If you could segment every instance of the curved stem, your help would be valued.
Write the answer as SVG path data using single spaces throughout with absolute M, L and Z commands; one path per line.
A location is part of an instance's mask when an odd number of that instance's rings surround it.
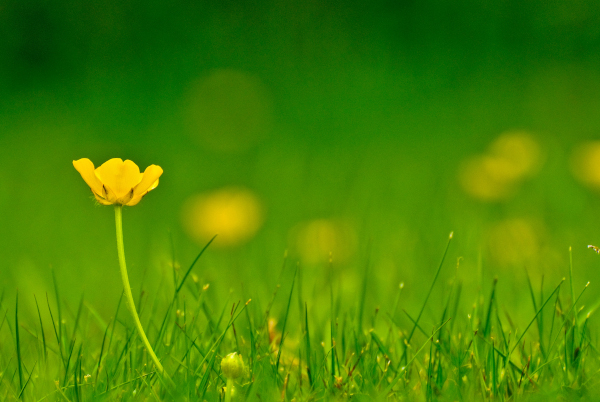
M 163 377 L 165 377 L 169 385 L 174 385 L 153 350 L 146 336 L 135 307 L 127 272 L 124 249 L 122 223 L 122 205 L 115 205 L 115 216 L 116 230 L 117 246 L 119 261 L 121 275 L 124 288 L 124 292 L 127 306 L 133 319 L 139 335 L 142 340 L 158 371 Z

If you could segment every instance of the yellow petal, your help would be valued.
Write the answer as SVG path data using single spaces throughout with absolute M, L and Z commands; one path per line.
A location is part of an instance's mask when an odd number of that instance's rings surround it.
M 149 191 L 154 189 L 158 184 L 158 179 L 163 174 L 163 170 L 160 166 L 156 165 L 149 165 L 143 173 L 143 177 L 137 186 L 135 186 L 134 191 L 134 195 L 144 195 Z
M 113 203 L 108 200 L 103 198 L 100 196 L 96 194 L 94 194 L 95 197 L 98 202 L 103 205 L 112 205 Z
M 134 192 L 132 188 L 128 193 L 117 200 L 117 203 L 123 205 L 128 205 L 129 201 L 130 202 L 134 195 Z
M 88 158 L 83 158 L 73 162 L 75 169 L 79 172 L 86 183 L 91 189 L 94 194 L 102 196 L 103 192 L 102 187 L 102 183 L 94 173 L 94 165 Z
M 133 206 L 139 203 L 145 194 L 143 195 L 134 195 L 131 200 L 127 203 L 125 205 L 129 206 Z
M 159 180 L 156 180 L 152 185 L 149 190 L 143 193 L 138 195 L 134 195 L 131 200 L 127 203 L 125 205 L 129 206 L 133 206 L 137 204 L 148 192 L 152 190 L 158 186 Z
M 108 191 L 114 193 L 115 201 L 121 203 L 117 200 L 127 199 L 128 195 L 135 186 L 139 184 L 143 176 L 139 171 L 138 166 L 133 162 L 129 160 L 123 161 L 119 158 L 113 158 L 106 162 L 96 169 L 95 173 L 98 178 L 104 184 Z
M 118 203 L 118 200 L 114 192 L 106 184 L 103 184 L 103 188 L 102 197 L 108 201 L 108 205 Z

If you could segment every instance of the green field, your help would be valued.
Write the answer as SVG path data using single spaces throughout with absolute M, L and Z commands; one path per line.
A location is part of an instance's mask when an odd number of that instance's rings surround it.
M 0 361 L 0 401 L 225 400 L 517 400 L 530 399 L 591 400 L 600 397 L 597 308 L 600 258 L 588 245 L 600 246 L 600 7 L 592 2 L 561 4 L 530 0 L 487 4 L 475 2 L 233 2 L 82 2 L 7 1 L 0 4 Z M 124 244 L 133 296 L 147 338 L 166 371 L 161 376 L 135 326 L 123 295 L 112 206 L 100 206 L 72 162 L 87 157 L 98 167 L 111 158 L 131 159 L 142 170 L 155 163 L 164 169 L 159 185 L 136 206 L 123 206 Z M 220 361 L 233 351 L 242 355 L 244 371 L 229 387 Z

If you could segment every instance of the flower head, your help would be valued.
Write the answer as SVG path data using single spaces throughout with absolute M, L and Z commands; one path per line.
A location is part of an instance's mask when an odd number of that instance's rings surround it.
M 104 205 L 110 205 L 114 204 L 132 206 L 137 204 L 145 194 L 157 187 L 159 179 L 163 172 L 162 167 L 155 165 L 151 165 L 147 167 L 144 173 L 140 173 L 138 166 L 132 161 L 115 158 L 109 160 L 97 168 L 95 168 L 93 163 L 87 158 L 83 158 L 72 162 L 74 166 L 91 189 L 97 201 Z
M 476 199 L 490 202 L 507 200 L 513 195 L 522 183 L 536 175 L 543 163 L 543 153 L 542 148 L 532 135 L 525 132 L 508 132 L 499 136 L 489 147 L 487 152 L 470 158 L 463 162 L 459 172 L 460 183 L 466 193 Z
M 229 354 L 222 359 L 221 364 L 221 368 L 224 376 L 228 379 L 235 379 L 239 377 L 243 374 L 244 368 L 244 364 L 241 356 L 235 352 Z
M 255 193 L 247 189 L 233 187 L 229 187 L 191 197 L 184 205 L 182 212 L 182 220 L 187 233 L 200 244 L 204 244 L 216 234 L 218 235 L 213 246 L 225 248 L 238 246 L 245 243 L 254 237 L 263 224 L 264 218 L 264 209 L 261 201 Z

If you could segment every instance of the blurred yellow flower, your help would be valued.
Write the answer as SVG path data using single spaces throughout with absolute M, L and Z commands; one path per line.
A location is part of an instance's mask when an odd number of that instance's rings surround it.
M 159 179 L 163 172 L 162 167 L 155 165 L 151 165 L 141 174 L 138 167 L 133 161 L 114 158 L 109 160 L 97 168 L 95 168 L 93 163 L 87 158 L 83 158 L 72 162 L 74 166 L 91 189 L 97 201 L 104 205 L 123 205 L 132 206 L 137 204 L 145 194 L 157 187 Z
M 571 169 L 575 177 L 583 183 L 594 188 L 600 188 L 600 141 L 594 141 L 582 144 L 575 148 L 571 156 Z
M 216 246 L 227 247 L 239 245 L 251 239 L 257 232 L 263 224 L 263 207 L 258 197 L 251 191 L 241 188 L 230 187 L 217 190 L 211 193 L 193 196 L 185 204 L 182 211 L 182 220 L 184 228 L 193 239 L 202 244 L 211 239 L 214 235 L 218 235 L 213 244 Z
M 222 69 L 213 71 L 208 75 L 191 84 L 183 107 L 184 128 L 192 138 L 202 145 L 216 151 L 227 152 L 244 152 L 260 142 L 268 136 L 273 124 L 273 106 L 272 97 L 269 90 L 259 78 L 246 72 L 230 69 Z
M 462 164 L 459 173 L 459 181 L 465 192 L 474 198 L 484 201 L 496 201 L 508 198 L 515 190 L 515 184 L 512 178 L 505 173 L 511 170 L 509 162 L 504 159 L 487 155 L 480 155 L 470 158 Z
M 292 241 L 295 245 L 297 250 L 305 263 L 313 264 L 327 262 L 330 256 L 337 261 L 345 261 L 354 253 L 357 242 L 356 233 L 348 223 L 325 219 L 317 219 L 302 224 L 292 230 Z
M 489 253 L 492 261 L 502 266 L 515 266 L 519 267 L 533 265 L 538 258 L 541 248 L 541 241 L 540 236 L 543 236 L 544 229 L 540 224 L 535 224 L 529 220 L 518 218 L 513 218 L 498 222 L 494 226 L 490 228 L 487 234 L 487 244 Z
M 507 164 L 504 168 L 504 173 L 505 177 L 515 180 L 531 177 L 537 173 L 540 167 L 542 160 L 542 153 L 541 148 L 537 141 L 529 134 L 525 132 L 509 132 L 501 135 L 490 145 L 488 152 L 491 156 L 503 159 Z
M 469 158 L 462 164 L 459 170 L 459 181 L 465 192 L 474 198 L 484 201 L 499 201 L 510 197 L 515 191 L 524 179 L 530 178 L 538 171 L 542 161 L 542 154 L 540 146 L 529 134 L 522 132 L 510 132 L 501 135 L 492 143 L 486 153 Z

